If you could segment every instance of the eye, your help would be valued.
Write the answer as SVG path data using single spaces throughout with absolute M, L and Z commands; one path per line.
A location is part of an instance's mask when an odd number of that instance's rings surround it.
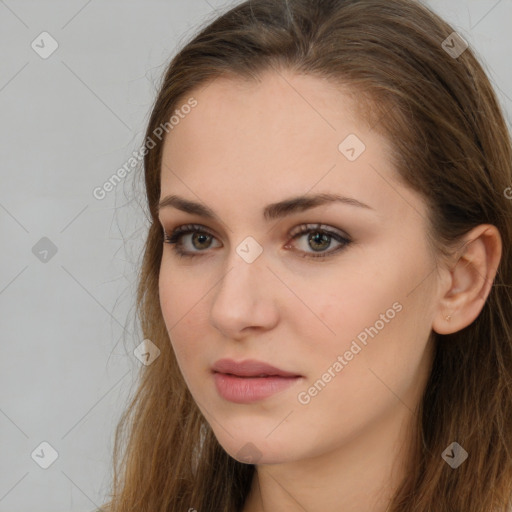
M 184 245 L 183 238 L 190 235 L 194 235 L 190 239 L 192 246 L 200 250 L 197 252 L 205 252 L 202 250 L 210 248 L 211 242 L 215 237 L 201 226 L 199 225 L 190 224 L 181 226 L 180 226 L 173 230 L 169 236 L 164 230 L 164 243 L 174 244 L 173 250 L 179 257 L 194 257 L 198 254 L 193 253 L 197 251 L 191 251 L 183 248 Z
M 319 224 L 303 224 L 291 232 L 292 240 L 304 237 L 306 248 L 313 248 L 313 254 L 304 249 L 299 252 L 304 252 L 303 257 L 321 258 L 325 258 L 346 248 L 352 241 L 345 235 L 338 231 L 334 231 Z M 325 252 L 325 250 L 331 246 L 333 238 L 339 244 L 337 248 Z M 289 243 L 284 248 L 290 248 Z
M 299 250 L 305 258 L 325 258 L 344 249 L 352 242 L 348 237 L 340 232 L 325 228 L 320 224 L 305 224 L 299 226 L 290 233 L 291 240 L 294 240 L 305 237 L 306 247 L 313 249 L 313 253 L 306 250 Z M 204 252 L 212 246 L 212 241 L 217 238 L 201 225 L 190 224 L 177 227 L 168 235 L 164 230 L 164 243 L 172 244 L 174 252 L 180 257 L 195 257 Z M 184 249 L 185 244 L 183 239 L 191 235 L 189 241 L 192 245 L 192 249 Z M 326 252 L 325 250 L 331 246 L 333 238 L 339 244 L 337 248 Z M 286 249 L 291 248 L 290 241 L 285 246 Z M 306 240 L 305 235 L 309 235 Z

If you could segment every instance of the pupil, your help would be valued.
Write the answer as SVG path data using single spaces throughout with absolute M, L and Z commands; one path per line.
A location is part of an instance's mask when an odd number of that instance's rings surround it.
M 320 243 L 323 241 L 322 240 L 328 244 L 322 248 L 324 249 L 329 246 L 329 236 L 323 233 L 317 233 L 310 237 L 310 241 L 313 241 L 314 244 Z
M 210 235 L 200 234 L 194 236 L 194 241 L 198 240 L 199 238 L 199 244 L 205 243 L 208 240 L 209 236 Z

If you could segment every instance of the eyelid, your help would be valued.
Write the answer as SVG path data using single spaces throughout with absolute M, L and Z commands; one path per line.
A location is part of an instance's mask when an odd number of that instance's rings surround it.
M 309 231 L 316 230 L 326 232 L 329 234 L 334 233 L 338 234 L 340 237 L 351 240 L 350 235 L 343 231 L 328 225 L 320 223 L 302 223 L 288 232 L 289 239 L 294 239 L 295 235 L 305 234 Z M 218 239 L 217 235 L 207 227 L 200 224 L 183 224 L 171 229 L 171 233 L 169 236 L 163 227 L 164 236 L 169 237 L 181 234 L 185 235 L 191 232 L 204 232 L 210 236 Z
M 302 233 L 308 229 L 316 229 L 328 232 L 334 232 L 343 237 L 348 239 L 352 238 L 347 232 L 333 226 L 319 222 L 315 223 L 302 223 L 294 227 L 292 230 L 288 231 L 287 236 L 292 237 L 296 234 Z M 197 223 L 190 223 L 186 224 L 179 224 L 169 230 L 171 234 L 178 232 L 184 232 L 188 229 L 196 231 L 203 231 L 212 236 L 218 239 L 216 231 L 201 224 Z M 160 222 L 163 232 L 167 235 L 165 228 L 161 222 Z
M 351 237 L 345 232 L 339 229 L 329 225 L 320 223 L 303 223 L 296 227 L 289 233 L 291 237 L 297 234 L 301 234 L 311 230 L 316 230 L 325 232 L 330 233 L 335 233 L 344 238 L 351 239 Z

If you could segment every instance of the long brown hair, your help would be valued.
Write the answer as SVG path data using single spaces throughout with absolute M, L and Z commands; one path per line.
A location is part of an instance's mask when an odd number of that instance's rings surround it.
M 183 512 L 235 512 L 241 510 L 254 476 L 254 466 L 236 461 L 223 450 L 190 394 L 178 368 L 159 304 L 158 279 L 162 250 L 162 232 L 157 215 L 163 142 L 154 137 L 155 129 L 166 124 L 175 111 L 191 97 L 194 89 L 226 74 L 256 81 L 263 71 L 289 70 L 329 80 L 352 93 L 362 118 L 374 129 L 385 135 L 392 146 L 394 165 L 406 184 L 422 194 L 429 207 L 430 236 L 441 256 L 454 248 L 464 234 L 482 222 L 497 226 L 503 241 L 502 257 L 492 289 L 478 318 L 463 330 L 449 335 L 432 334 L 435 355 L 429 380 L 418 410 L 416 440 L 409 471 L 393 499 L 389 512 L 503 512 L 512 506 L 512 257 L 512 201 L 507 197 L 512 185 L 512 142 L 492 86 L 471 48 L 465 49 L 449 24 L 415 0 L 252 0 L 241 3 L 208 24 L 175 55 L 163 77 L 146 132 L 157 143 L 144 157 L 144 175 L 150 220 L 137 296 L 137 310 L 142 333 L 162 351 L 153 364 L 143 367 L 137 392 L 117 425 L 114 452 L 114 474 L 111 501 L 103 507 L 111 512 Z M 455 471 L 442 460 L 441 453 L 456 439 L 469 454 L 469 459 Z M 455 56 L 450 48 L 462 50 Z

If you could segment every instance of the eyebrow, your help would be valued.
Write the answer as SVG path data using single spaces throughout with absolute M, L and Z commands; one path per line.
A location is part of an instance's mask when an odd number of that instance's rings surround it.
M 267 205 L 264 209 L 263 216 L 265 220 L 270 221 L 320 206 L 336 202 L 347 205 L 372 210 L 373 208 L 358 200 L 336 194 L 323 193 L 314 195 L 306 195 L 294 197 L 275 203 Z M 203 204 L 188 200 L 182 197 L 175 195 L 170 195 L 162 199 L 158 205 L 158 211 L 168 207 L 173 207 L 185 212 L 197 215 L 220 222 L 220 218 L 209 208 Z

